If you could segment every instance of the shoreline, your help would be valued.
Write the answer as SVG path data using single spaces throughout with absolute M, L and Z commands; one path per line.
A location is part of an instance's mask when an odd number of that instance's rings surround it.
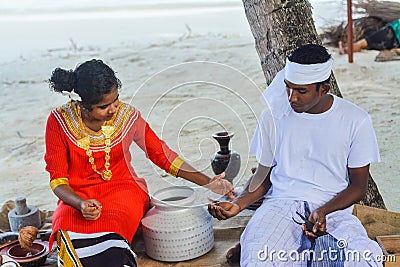
M 0 56 L 0 62 L 10 61 L 16 58 L 25 58 L 37 54 L 44 54 L 51 50 L 58 50 L 68 48 L 80 49 L 85 48 L 95 49 L 109 47 L 117 47 L 129 44 L 145 44 L 151 42 L 161 42 L 166 38 L 173 39 L 192 32 L 203 35 L 212 34 L 237 35 L 247 37 L 251 42 L 253 38 L 245 14 L 242 2 L 238 0 L 217 0 L 210 2 L 203 0 L 193 0 L 186 3 L 178 0 L 166 2 L 156 1 L 146 4 L 140 2 L 119 0 L 113 5 L 107 2 L 101 2 L 94 5 L 90 2 L 68 4 L 69 8 L 65 8 L 61 3 L 45 2 L 41 5 L 28 0 L 24 0 L 26 5 L 11 4 L 3 4 L 2 16 L 0 16 L 0 30 L 7 41 L 3 43 L 3 52 Z M 317 31 L 321 31 L 324 27 L 346 20 L 346 14 L 343 9 L 344 5 L 333 0 L 312 0 L 314 19 Z M 334 10 L 335 16 L 331 15 Z

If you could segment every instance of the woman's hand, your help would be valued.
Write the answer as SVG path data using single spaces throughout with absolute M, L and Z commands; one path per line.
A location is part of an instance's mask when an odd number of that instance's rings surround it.
M 81 201 L 80 206 L 80 210 L 83 216 L 86 220 L 96 220 L 100 217 L 101 213 L 102 207 L 101 203 L 95 199 L 88 199 L 90 200 L 85 200 Z
M 226 177 L 225 176 L 225 172 L 221 173 L 222 174 L 217 175 L 210 180 L 209 184 L 206 185 L 206 187 L 215 193 L 228 196 L 230 199 L 234 200 L 235 196 L 233 195 L 234 189 L 232 184 L 228 181 L 222 178 Z
M 208 211 L 211 215 L 219 220 L 225 220 L 230 218 L 238 214 L 241 210 L 240 206 L 238 204 L 230 202 L 218 202 L 220 203 L 210 204 L 208 206 Z

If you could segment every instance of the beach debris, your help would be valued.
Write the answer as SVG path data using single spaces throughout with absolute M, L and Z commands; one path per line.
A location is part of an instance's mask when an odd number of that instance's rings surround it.
M 353 20 L 353 41 L 357 41 L 365 37 L 379 29 L 385 25 L 385 22 L 378 18 L 374 17 L 362 17 Z M 347 42 L 347 34 L 346 36 L 347 29 L 347 25 L 343 22 L 339 25 L 335 26 L 331 26 L 324 28 L 322 33 L 318 36 L 323 40 L 325 44 L 332 45 L 337 45 L 340 41 Z
M 382 19 L 386 23 L 396 20 L 400 18 L 400 2 L 388 1 L 365 0 L 358 0 L 354 5 L 356 9 L 356 13 L 363 14 L 368 14 L 369 17 L 376 17 Z
M 6 232 L 10 230 L 10 226 L 8 218 L 8 213 L 15 208 L 15 204 L 13 200 L 7 200 L 2 206 L 0 212 L 0 231 L 2 232 Z
M 31 226 L 27 226 L 22 228 L 19 230 L 19 235 L 18 239 L 21 246 L 21 247 L 29 250 L 32 246 L 34 241 L 37 237 L 38 232 L 39 230 L 35 227 Z
M 390 22 L 400 18 L 400 3 L 396 2 L 388 1 L 364 0 L 358 0 L 354 5 L 356 14 L 363 14 L 364 16 L 353 20 L 353 42 L 355 42 L 362 39 L 383 27 Z M 323 32 L 319 35 L 325 44 L 336 46 L 340 40 L 347 44 L 347 22 L 343 22 L 339 25 L 332 25 L 323 29 Z
M 79 50 L 78 46 L 75 41 L 71 38 L 69 38 L 69 39 L 71 46 L 70 45 L 71 50 L 75 53 L 79 51 L 80 49 Z
M 375 61 L 380 62 L 398 60 L 400 60 L 400 48 L 393 48 L 395 49 L 379 51 L 381 52 L 376 56 Z

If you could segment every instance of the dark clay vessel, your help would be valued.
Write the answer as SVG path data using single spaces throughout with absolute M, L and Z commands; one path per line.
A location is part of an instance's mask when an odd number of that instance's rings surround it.
M 217 132 L 212 135 L 213 138 L 216 139 L 220 146 L 220 151 L 216 152 L 212 158 L 211 166 L 215 174 L 217 175 L 225 171 L 225 179 L 232 183 L 233 179 L 236 177 L 240 169 L 240 162 L 241 164 L 240 156 L 237 152 L 229 149 L 229 145 L 230 139 L 234 136 L 234 132 Z

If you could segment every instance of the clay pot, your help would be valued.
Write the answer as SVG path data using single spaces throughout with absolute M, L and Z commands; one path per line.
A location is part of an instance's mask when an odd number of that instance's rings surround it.
M 32 245 L 33 246 L 29 249 L 23 249 L 19 243 L 8 247 L 3 249 L 2 252 L 4 253 L 12 259 L 17 262 L 23 267 L 35 267 L 44 265 L 44 264 L 49 253 L 48 242 L 44 242 L 39 240 L 35 240 Z
M 233 180 L 237 175 L 240 169 L 241 160 L 239 154 L 235 151 L 229 149 L 229 145 L 230 139 L 234 136 L 234 132 L 217 132 L 212 135 L 213 138 L 216 139 L 220 146 L 220 151 L 216 152 L 213 156 L 211 160 L 211 165 L 214 172 L 217 175 L 225 171 L 225 179 L 232 183 Z
M 173 262 L 183 261 L 193 259 L 203 255 L 212 249 L 214 242 L 212 219 L 203 206 L 196 206 L 195 202 L 194 189 L 184 186 L 175 186 L 158 190 L 152 197 L 152 203 L 154 206 L 145 216 L 142 220 L 142 229 L 144 242 L 147 256 L 160 261 Z

